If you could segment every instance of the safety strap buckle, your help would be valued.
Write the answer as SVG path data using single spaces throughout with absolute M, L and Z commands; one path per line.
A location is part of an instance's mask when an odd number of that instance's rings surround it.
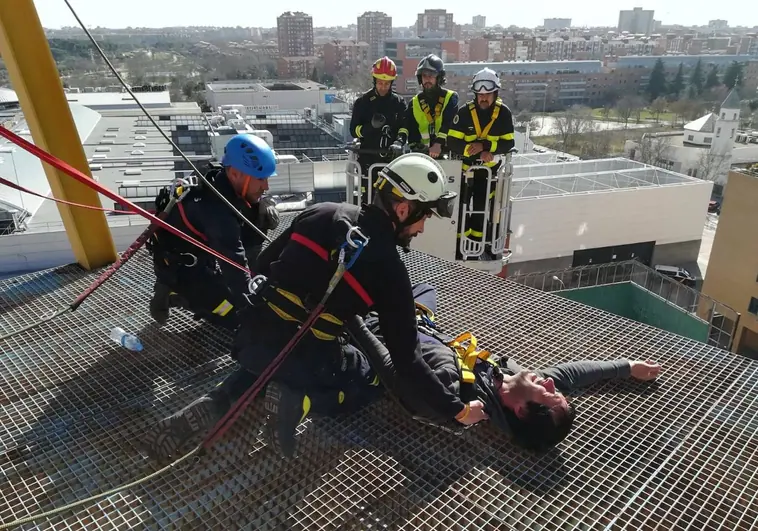
M 348 248 L 350 248 L 350 261 L 345 265 L 345 270 L 349 270 L 355 262 L 365 246 L 368 245 L 370 238 L 361 232 L 359 227 L 348 224 L 348 230 L 345 238 L 345 242 L 340 245 L 339 252 L 339 263 L 344 265 Z

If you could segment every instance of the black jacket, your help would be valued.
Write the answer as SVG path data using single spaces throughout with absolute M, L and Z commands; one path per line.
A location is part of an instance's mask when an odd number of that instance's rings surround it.
M 459 102 L 458 93 L 453 91 L 447 106 L 442 113 L 442 120 L 440 129 L 431 141 L 430 146 L 436 143 L 444 147 L 446 143 L 447 134 L 450 127 L 458 110 Z M 412 144 L 421 142 L 420 131 L 413 112 L 413 107 L 412 102 L 407 105 L 406 120 L 406 125 L 408 132 L 408 142 Z M 423 92 L 417 94 L 417 98 L 424 99 L 432 112 L 436 107 L 442 93 L 439 89 L 429 93 Z
M 205 189 L 202 183 L 199 188 L 191 192 L 170 213 L 166 222 L 205 244 L 222 255 L 243 266 L 248 267 L 245 250 L 242 240 L 242 222 L 232 210 L 210 190 Z M 165 245 L 170 250 L 178 252 L 190 252 L 198 257 L 198 267 L 205 264 L 213 269 L 218 261 L 224 280 L 230 290 L 233 304 L 238 308 L 243 307 L 249 301 L 243 295 L 249 293 L 250 274 L 214 257 L 172 234 L 159 229 L 157 233 L 159 245 Z M 213 186 L 240 211 L 252 215 L 252 211 L 245 201 L 237 196 L 222 169 L 209 172 L 206 176 Z M 257 205 L 254 205 L 256 216 L 253 220 L 257 219 Z
M 440 340 L 438 332 L 427 334 L 422 330 L 419 336 L 422 356 L 423 360 L 450 392 L 460 396 L 463 403 L 477 399 L 487 404 L 493 403 L 494 391 L 492 384 L 495 365 L 487 362 L 478 362 L 474 370 L 476 381 L 474 386 L 465 386 L 466 392 L 461 391 L 461 375 L 455 352 Z M 362 333 L 353 334 L 353 339 L 359 349 L 369 355 L 373 366 L 377 368 L 383 381 L 406 405 L 414 413 L 430 419 L 447 420 L 448 418 L 438 410 L 421 395 L 407 390 L 395 387 L 394 382 L 394 369 L 382 346 L 385 342 L 377 321 L 372 315 L 366 319 Z M 562 364 L 534 372 L 546 378 L 552 377 L 558 389 L 563 392 L 568 392 L 606 379 L 629 378 L 631 374 L 631 367 L 628 360 L 621 359 L 613 361 L 581 361 Z M 496 361 L 499 370 L 503 373 L 513 375 L 522 370 L 516 362 L 507 358 L 501 358 Z
M 498 98 L 493 106 L 486 110 L 479 109 L 472 101 L 460 108 L 454 118 L 448 131 L 447 146 L 451 152 L 461 157 L 465 163 L 471 165 L 479 156 L 467 157 L 464 151 L 468 144 L 482 142 L 485 152 L 490 152 L 494 154 L 507 154 L 515 145 L 515 137 L 513 119 L 510 109 Z M 499 108 L 498 116 L 489 131 L 485 131 L 492 118 L 495 107 Z M 476 113 L 480 128 L 478 132 L 474 123 L 472 113 Z M 483 139 L 478 133 L 485 133 Z
M 405 126 L 406 104 L 403 98 L 392 91 L 383 97 L 378 95 L 375 89 L 371 89 L 355 101 L 350 126 L 350 132 L 352 136 L 361 140 L 361 147 L 371 149 L 388 148 L 396 139 L 400 139 L 404 144 L 407 140 L 408 131 Z M 375 128 L 372 124 L 372 118 L 378 114 L 385 117 L 385 126 Z M 384 134 L 386 145 L 379 146 Z
M 418 337 L 412 286 L 406 268 L 399 255 L 395 242 L 393 225 L 387 215 L 376 207 L 369 206 L 361 210 L 356 206 L 345 204 L 321 203 L 312 206 L 298 215 L 287 230 L 260 253 L 256 272 L 265 275 L 280 287 L 315 303 L 320 300 L 336 267 L 335 260 L 328 262 L 319 257 L 309 248 L 292 240 L 293 233 L 305 236 L 328 251 L 337 249 L 345 239 L 347 229 L 346 220 L 358 225 L 370 241 L 349 271 L 373 301 L 372 309 L 378 313 L 377 327 L 381 330 L 393 364 L 403 387 L 420 392 L 445 418 L 452 418 L 462 410 L 464 406 L 457 394 L 448 389 L 422 357 L 422 352 Z M 326 305 L 326 311 L 345 321 L 353 317 L 368 314 L 369 307 L 344 278 L 337 286 Z

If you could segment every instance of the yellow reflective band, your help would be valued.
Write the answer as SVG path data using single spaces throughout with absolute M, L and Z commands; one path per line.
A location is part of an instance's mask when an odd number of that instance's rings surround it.
M 377 375 L 376 375 L 370 385 L 374 386 L 378 386 L 380 382 L 379 376 Z
M 443 140 L 447 138 L 447 134 L 441 132 L 436 135 L 436 137 L 439 139 L 443 139 Z
M 233 308 L 233 305 L 226 300 L 224 300 L 214 309 L 212 313 L 222 316 L 226 316 Z
M 345 396 L 343 391 L 339 391 L 338 396 L 338 403 L 341 404 L 344 402 Z
M 489 198 L 492 199 L 495 197 L 495 191 L 493 191 L 489 194 Z
M 303 399 L 302 407 L 303 413 L 298 424 L 304 420 L 310 410 L 311 406 L 311 402 L 309 397 L 306 394 Z
M 472 230 L 474 229 L 469 229 L 465 231 L 464 235 L 468 237 L 469 236 L 478 237 L 476 238 L 481 238 L 484 236 L 483 232 Z
M 501 135 L 501 137 L 499 138 L 506 140 L 514 140 L 515 138 L 515 137 L 514 133 L 506 133 L 508 134 Z
M 466 383 L 471 384 L 475 383 L 475 374 L 471 371 L 467 369 L 462 369 L 461 372 L 461 376 L 462 380 Z
M 496 139 L 492 139 L 495 137 L 488 137 L 488 139 L 490 142 L 490 147 L 489 151 L 492 153 L 494 153 L 496 151 L 498 142 Z
M 448 132 L 448 136 L 459 139 L 464 139 L 464 133 L 456 130 L 450 129 Z
M 403 134 L 403 133 L 407 135 L 409 134 L 409 130 L 406 128 L 401 128 L 398 130 L 398 134 Z
M 362 125 L 358 125 L 355 129 L 356 135 L 357 138 L 361 138 L 362 134 L 361 136 Z

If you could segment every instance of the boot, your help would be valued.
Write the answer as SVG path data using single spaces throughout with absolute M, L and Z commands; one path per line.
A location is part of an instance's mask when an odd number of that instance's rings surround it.
M 170 311 L 170 300 L 171 291 L 168 286 L 159 282 L 156 282 L 153 296 L 150 301 L 149 307 L 150 315 L 155 321 L 161 325 L 164 325 L 168 319 Z
M 178 457 L 178 453 L 187 442 L 196 436 L 205 432 L 213 426 L 223 417 L 224 411 L 222 404 L 217 404 L 213 397 L 206 395 L 196 400 L 178 412 L 162 420 L 153 428 L 148 430 L 141 440 L 141 445 L 150 458 L 159 461 L 165 461 L 172 457 Z
M 311 405 L 309 397 L 304 393 L 293 390 L 277 382 L 270 382 L 267 387 L 264 404 L 268 417 L 266 424 L 266 435 L 270 446 L 278 453 L 287 458 L 292 458 L 295 454 L 296 443 L 295 439 L 297 426 L 305 419 L 309 412 Z

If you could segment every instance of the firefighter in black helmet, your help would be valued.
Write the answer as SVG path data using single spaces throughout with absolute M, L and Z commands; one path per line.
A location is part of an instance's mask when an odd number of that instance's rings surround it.
M 438 56 L 431 54 L 420 60 L 416 70 L 417 79 L 422 91 L 413 98 L 407 112 L 407 128 L 409 132 L 409 144 L 420 144 L 429 149 L 429 155 L 434 158 L 438 158 L 446 144 L 447 132 L 457 111 L 459 99 L 456 92 L 443 87 L 445 80 L 444 62 Z

